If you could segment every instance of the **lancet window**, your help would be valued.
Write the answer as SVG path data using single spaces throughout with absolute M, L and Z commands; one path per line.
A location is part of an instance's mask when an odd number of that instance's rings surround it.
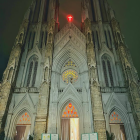
M 110 43 L 111 47 L 112 45 L 112 43 L 111 34 L 109 30 L 108 31 Z
M 98 33 L 96 30 L 96 33 L 97 41 L 98 49 L 100 49 L 100 46 Z
M 42 48 L 43 44 L 43 42 L 44 32 L 41 32 L 40 41 L 40 48 Z
M 103 70 L 104 78 L 106 86 L 107 87 L 113 87 L 114 85 L 113 73 L 111 72 L 113 72 L 112 69 L 112 65 L 110 64 L 112 64 L 110 60 L 110 58 L 105 55 L 105 56 L 102 57 L 102 62 Z
M 94 45 L 95 45 L 95 38 L 94 31 L 92 31 L 92 37 Z
M 105 37 L 107 46 L 109 49 L 109 44 L 107 36 L 107 32 L 105 30 Z
M 111 132 L 114 136 L 115 139 L 124 140 L 126 140 L 125 130 L 123 122 L 121 117 L 118 113 L 114 111 L 114 113 L 113 111 L 111 115 L 110 116 L 110 128 Z
M 30 32 L 28 38 L 28 50 L 30 48 L 31 40 L 32 32 Z
M 33 32 L 32 35 L 31 44 L 30 49 L 32 49 L 34 44 L 35 38 L 35 34 L 37 33 Z
M 28 63 L 28 65 L 26 75 L 26 82 L 25 83 L 27 84 L 24 84 L 28 87 L 34 87 L 35 85 L 36 78 L 38 65 L 38 60 L 37 55 L 36 57 L 35 55 L 31 57 Z

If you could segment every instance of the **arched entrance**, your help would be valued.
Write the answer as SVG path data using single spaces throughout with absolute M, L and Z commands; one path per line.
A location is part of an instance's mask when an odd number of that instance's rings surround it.
M 22 114 L 17 121 L 16 128 L 16 130 L 14 140 L 28 140 L 29 139 L 30 131 L 31 123 L 31 119 L 28 113 L 26 112 Z
M 70 104 L 67 104 L 63 111 L 61 119 L 61 140 L 79 140 L 79 116 L 77 110 L 73 104 L 72 103 L 68 103 Z
M 115 134 L 114 135 L 114 138 L 118 140 L 126 140 L 126 137 L 124 125 L 121 118 L 118 114 L 118 113 L 114 111 L 114 113 L 113 111 L 111 115 L 110 116 L 110 127 L 111 133 Z

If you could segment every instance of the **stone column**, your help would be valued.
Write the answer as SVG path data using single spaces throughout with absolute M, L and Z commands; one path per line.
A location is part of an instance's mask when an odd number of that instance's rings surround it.
M 91 38 L 92 34 L 91 27 L 91 23 L 89 19 L 86 19 L 84 23 L 85 25 L 85 35 L 87 39 L 87 59 L 89 70 L 90 87 L 91 96 L 92 112 L 93 116 L 93 120 L 94 132 L 97 132 L 99 137 L 99 140 L 106 140 L 106 134 L 105 119 L 104 119 L 102 103 L 101 95 L 98 81 L 97 72 L 95 53 L 93 42 Z
M 37 114 L 35 122 L 34 136 L 34 140 L 41 140 L 41 134 L 47 132 L 48 114 L 49 105 L 50 89 L 51 71 L 52 65 L 53 47 L 54 34 L 55 28 L 55 20 L 53 19 L 48 23 L 47 28 L 48 32 L 47 45 L 43 48 L 43 52 L 44 68 L 44 75 L 42 81 L 44 82 L 41 85 L 40 89 L 39 98 L 37 109 Z

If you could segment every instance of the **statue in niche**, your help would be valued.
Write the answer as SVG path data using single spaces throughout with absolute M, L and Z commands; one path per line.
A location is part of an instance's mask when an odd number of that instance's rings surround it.
M 88 33 L 88 42 L 91 43 L 91 35 L 92 34 Z
M 120 44 L 121 41 L 122 42 L 121 36 L 119 32 L 117 32 L 117 38 Z
M 10 68 L 7 80 L 11 82 L 13 75 L 13 71 L 14 71 L 13 67 L 11 68 Z
M 134 103 L 138 104 L 137 103 L 140 101 L 138 99 L 140 98 L 139 95 L 138 87 L 133 83 L 131 86 L 133 98 L 134 99 Z
M 125 50 L 123 46 L 121 46 L 121 48 L 122 56 L 124 60 L 126 65 L 130 67 L 131 67 L 129 62 L 128 61 L 127 56 Z
M 47 80 L 49 75 L 49 70 L 47 66 L 45 69 L 44 80 Z
M 88 9 L 89 5 L 88 1 L 84 1 L 82 5 L 83 13 L 83 20 L 84 20 L 88 18 L 89 18 L 88 10 L 89 8 Z
M 21 33 L 19 38 L 18 43 L 22 44 L 23 42 L 23 33 Z
M 48 39 L 48 43 L 52 43 L 52 33 L 50 33 Z
M 96 71 L 95 72 L 95 67 L 93 65 L 90 69 L 90 77 L 91 79 L 95 79 Z
M 7 70 L 5 70 L 3 74 L 2 81 L 5 81 L 7 73 Z
M 55 9 L 56 5 L 55 7 L 56 3 L 55 5 L 56 1 L 57 0 L 52 0 L 52 8 Z

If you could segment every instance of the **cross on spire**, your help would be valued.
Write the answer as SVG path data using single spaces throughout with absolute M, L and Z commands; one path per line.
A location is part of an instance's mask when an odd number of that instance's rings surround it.
M 68 21 L 71 22 L 73 18 L 70 14 L 68 17 Z

